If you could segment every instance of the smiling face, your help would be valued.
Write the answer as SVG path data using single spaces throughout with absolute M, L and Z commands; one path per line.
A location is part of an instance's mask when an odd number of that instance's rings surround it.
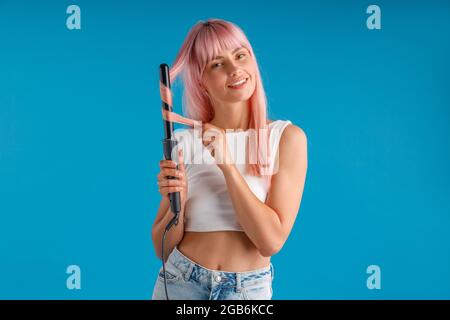
M 255 90 L 256 85 L 255 81 L 256 65 L 254 59 L 246 48 L 242 47 L 226 51 L 221 52 L 215 59 L 206 64 L 203 74 L 203 87 L 207 90 L 208 94 L 212 100 L 212 102 L 217 101 L 225 103 L 232 103 L 249 100 Z M 243 84 L 240 80 L 244 80 Z

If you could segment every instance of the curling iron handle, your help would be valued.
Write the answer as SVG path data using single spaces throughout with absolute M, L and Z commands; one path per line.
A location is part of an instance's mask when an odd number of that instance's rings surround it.
M 176 216 L 177 220 L 178 216 L 181 211 L 181 201 L 180 192 L 171 192 L 173 193 L 169 193 L 170 205 L 172 213 Z M 163 139 L 162 142 L 163 142 L 164 158 L 167 160 L 172 160 L 172 154 L 177 154 L 177 152 L 173 153 L 173 150 L 177 148 L 177 140 L 167 139 Z M 170 176 L 169 175 L 168 179 L 176 179 L 176 177 Z M 177 159 L 174 160 L 177 164 Z M 177 221 L 174 223 L 176 224 L 179 222 Z M 177 167 L 178 169 L 178 164 Z

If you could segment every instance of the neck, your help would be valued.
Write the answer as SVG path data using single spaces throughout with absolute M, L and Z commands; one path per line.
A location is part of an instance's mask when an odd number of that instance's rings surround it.
M 214 106 L 214 117 L 209 123 L 220 128 L 227 129 L 231 129 L 235 130 L 240 129 L 245 131 L 249 129 L 250 110 L 249 101 L 241 101 L 234 103 L 220 103 Z

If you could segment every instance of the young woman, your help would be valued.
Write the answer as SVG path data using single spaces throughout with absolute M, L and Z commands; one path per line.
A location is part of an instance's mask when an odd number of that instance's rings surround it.
M 233 23 L 217 19 L 210 19 L 205 22 L 200 21 L 189 32 L 169 73 L 173 81 L 179 73 L 183 75 L 185 111 L 189 117 L 202 122 L 202 130 L 185 129 L 175 135 L 182 146 L 177 170 L 174 161 L 161 160 L 158 184 L 162 199 L 152 230 L 152 238 L 157 256 L 166 261 L 166 273 L 167 289 L 170 299 L 218 300 L 223 299 L 271 299 L 274 270 L 270 257 L 279 251 L 289 236 L 299 210 L 307 169 L 307 139 L 302 129 L 285 120 L 271 121 L 267 119 L 266 98 L 255 54 L 244 32 Z M 164 229 L 173 216 L 170 211 L 168 193 L 181 192 L 182 209 L 178 225 L 174 225 L 167 234 L 165 244 L 165 258 L 161 253 L 161 245 Z M 153 290 L 153 299 L 166 299 L 162 267 Z M 247 142 L 235 148 L 231 147 L 231 140 L 244 136 Z M 237 158 L 244 159 L 244 163 L 238 163 Z M 166 179 L 173 175 L 178 179 Z M 251 132 L 254 138 L 248 138 Z

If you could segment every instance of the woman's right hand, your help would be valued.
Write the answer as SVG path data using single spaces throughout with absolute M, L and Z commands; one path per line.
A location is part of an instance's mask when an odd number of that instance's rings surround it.
M 187 198 L 187 192 L 188 188 L 182 150 L 179 150 L 179 161 L 178 170 L 176 167 L 176 163 L 171 160 L 161 160 L 159 164 L 160 166 L 160 171 L 157 176 L 159 191 L 163 198 L 165 198 L 169 201 L 168 193 L 180 192 L 181 200 L 181 208 L 183 208 Z M 176 177 L 176 179 L 168 179 L 168 176 Z

